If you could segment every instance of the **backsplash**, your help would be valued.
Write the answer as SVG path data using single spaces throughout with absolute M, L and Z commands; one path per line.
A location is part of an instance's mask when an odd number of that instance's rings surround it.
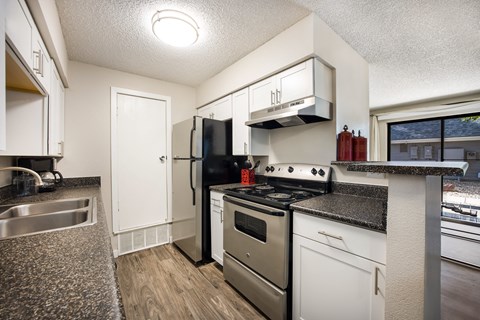
M 359 184 L 346 183 L 333 181 L 332 184 L 332 192 L 335 193 L 347 194 L 351 195 L 388 200 L 388 187 L 384 186 L 369 185 Z
M 97 176 L 93 177 L 88 177 L 68 178 L 64 178 L 62 185 L 58 185 L 58 188 L 73 188 L 77 187 L 96 186 L 101 186 L 101 177 Z M 0 188 L 0 203 L 13 198 L 16 197 L 14 185 L 7 185 Z

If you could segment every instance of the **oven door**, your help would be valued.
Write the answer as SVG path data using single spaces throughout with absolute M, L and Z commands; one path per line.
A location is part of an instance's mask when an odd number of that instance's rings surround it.
M 224 250 L 241 262 L 283 290 L 288 287 L 288 279 L 289 249 L 290 211 L 278 209 L 229 196 L 224 196 Z

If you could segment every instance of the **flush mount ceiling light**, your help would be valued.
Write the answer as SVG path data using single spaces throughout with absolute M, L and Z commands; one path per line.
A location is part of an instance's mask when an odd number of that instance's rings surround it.
M 196 42 L 199 36 L 198 30 L 199 28 L 196 22 L 188 15 L 182 12 L 175 10 L 162 10 L 155 13 L 152 19 L 152 26 L 153 32 L 159 39 L 172 46 L 183 47 L 191 45 Z

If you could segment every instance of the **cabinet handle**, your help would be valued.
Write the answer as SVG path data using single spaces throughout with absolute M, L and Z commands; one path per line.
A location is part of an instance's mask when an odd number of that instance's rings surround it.
M 59 142 L 58 143 L 58 151 L 59 149 L 58 153 L 57 151 L 58 155 L 63 155 L 64 149 L 63 151 L 64 147 L 64 143 L 65 142 L 61 141 Z
M 271 105 L 274 105 L 275 103 L 275 94 L 272 90 L 271 92 Z
M 40 62 L 41 76 L 43 77 L 45 76 L 44 69 L 44 55 L 41 51 L 40 53 Z
M 276 103 L 279 104 L 281 103 L 281 92 L 277 89 L 275 94 L 276 98 Z
M 221 223 L 223 223 L 223 209 L 220 209 L 220 211 Z
M 247 155 L 247 144 L 248 143 L 244 142 L 244 155 Z
M 319 234 L 329 237 L 339 240 L 343 240 L 343 237 L 342 236 L 338 236 L 330 234 L 324 231 L 318 231 L 318 235 Z
M 41 51 L 35 51 L 35 50 L 33 51 L 34 57 L 34 62 L 33 71 L 37 74 L 41 74 L 41 65 L 40 67 L 41 61 Z
M 379 290 L 378 285 L 378 275 L 379 271 L 380 271 L 378 267 L 375 267 L 375 295 L 378 295 Z

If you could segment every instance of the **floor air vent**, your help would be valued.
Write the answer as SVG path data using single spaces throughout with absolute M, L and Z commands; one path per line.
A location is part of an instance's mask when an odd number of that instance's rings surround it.
M 142 229 L 132 231 L 119 234 L 117 238 L 118 240 L 118 245 L 119 255 L 121 255 L 137 251 L 156 246 L 168 243 L 169 235 L 169 229 L 167 224 L 158 226 Z

